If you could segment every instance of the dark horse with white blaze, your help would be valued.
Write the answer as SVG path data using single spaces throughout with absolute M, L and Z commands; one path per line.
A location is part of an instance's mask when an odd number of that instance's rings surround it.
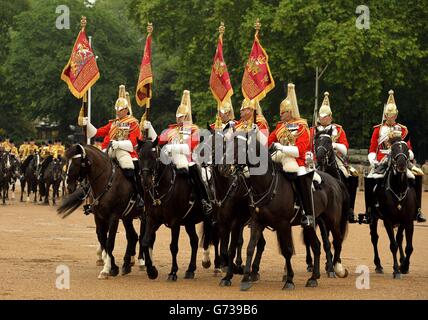
M 102 249 L 102 257 L 104 261 L 104 267 L 97 278 L 106 279 L 109 275 L 115 276 L 119 273 L 119 269 L 115 263 L 113 252 L 119 220 L 121 219 L 125 228 L 127 240 L 127 246 L 122 269 L 122 275 L 131 272 L 131 258 L 136 254 L 135 250 L 138 239 L 138 235 L 135 230 L 133 224 L 134 219 L 142 216 L 143 212 L 130 204 L 134 188 L 129 180 L 124 175 L 119 166 L 104 153 L 92 146 L 76 144 L 67 149 L 65 156 L 68 161 L 67 176 L 67 184 L 71 194 L 67 196 L 57 210 L 64 218 L 77 209 L 87 197 L 89 197 L 94 215 L 97 235 L 101 250 L 97 252 L 100 258 Z M 77 182 L 81 182 L 81 186 L 75 190 Z
M 384 178 L 377 179 L 377 184 L 375 188 L 375 197 L 379 205 L 373 217 L 370 226 L 371 239 L 374 249 L 374 261 L 377 273 L 383 273 L 383 269 L 380 260 L 377 246 L 378 240 L 377 225 L 379 219 L 382 219 L 390 241 L 390 248 L 393 258 L 393 277 L 397 279 L 401 278 L 401 273 L 405 274 L 409 273 L 410 257 L 413 251 L 412 243 L 414 228 L 414 222 L 417 211 L 417 203 L 415 190 L 409 183 L 409 179 L 407 173 L 409 154 L 409 150 L 407 144 L 399 138 L 391 140 L 391 150 L 389 156 L 389 162 Z M 402 247 L 403 237 L 403 231 L 405 232 L 406 240 L 405 255 Z M 398 249 L 400 253 L 400 267 L 397 258 L 397 253 Z M 396 237 L 394 235 L 394 227 L 398 226 Z
M 294 206 L 297 196 L 292 181 L 292 176 L 283 174 L 282 167 L 278 164 L 274 163 L 266 147 L 259 142 L 254 131 L 248 133 L 236 132 L 234 142 L 229 152 L 234 152 L 235 164 L 242 173 L 246 165 L 250 171 L 248 182 L 242 175 L 242 179 L 250 193 L 250 204 L 252 208 L 251 236 L 247 249 L 247 258 L 240 290 L 246 290 L 251 287 L 250 272 L 250 266 L 255 248 L 265 227 L 270 227 L 276 230 L 278 242 L 286 263 L 286 273 L 283 278 L 285 282 L 283 289 L 294 289 L 293 279 L 294 275 L 291 263 L 291 258 L 294 252 L 292 237 L 292 225 L 299 225 L 301 211 L 295 211 Z M 333 241 L 335 252 L 333 263 L 337 275 L 343 277 L 347 275 L 347 270 L 343 268 L 340 257 L 341 249 L 347 226 L 347 214 L 349 207 L 349 199 L 344 185 L 329 175 L 322 172 L 318 172 L 323 179 L 319 189 L 314 192 L 314 206 L 316 218 L 321 217 L 332 227 Z M 320 260 L 320 243 L 314 229 L 310 227 L 303 230 L 305 238 L 309 239 L 314 256 L 314 266 L 311 277 L 307 281 L 306 287 L 317 287 L 317 280 L 320 276 L 319 264 Z M 263 161 L 266 169 L 264 174 L 252 174 L 250 170 L 261 166 Z M 254 162 L 250 155 L 260 155 L 259 162 Z M 312 183 L 312 174 L 307 174 L 308 183 Z
M 172 264 L 171 271 L 168 276 L 168 281 L 176 281 L 178 268 L 177 260 L 179 235 L 181 226 L 184 226 L 190 240 L 191 250 L 191 258 L 188 268 L 185 273 L 185 279 L 193 279 L 196 268 L 196 262 L 198 247 L 198 236 L 194 225 L 204 221 L 204 234 L 211 232 L 211 223 L 203 220 L 207 218 L 203 214 L 202 202 L 194 195 L 193 186 L 187 172 L 180 172 L 170 160 L 158 144 L 158 139 L 153 140 L 145 140 L 139 143 L 139 155 L 140 167 L 145 198 L 146 212 L 145 211 L 146 227 L 143 238 L 141 242 L 142 249 L 146 256 L 145 262 L 147 274 L 150 279 L 157 279 L 158 272 L 152 261 L 149 251 L 149 246 L 153 243 L 156 232 L 161 225 L 164 224 L 171 229 L 171 238 L 170 249 L 172 257 Z
M 235 273 L 242 274 L 243 270 L 241 253 L 243 242 L 243 227 L 251 221 L 251 211 L 249 205 L 249 193 L 240 179 L 240 175 L 236 174 L 235 167 L 227 163 L 226 146 L 227 140 L 224 135 L 229 129 L 228 125 L 224 130 L 215 130 L 207 126 L 210 134 L 207 138 L 201 145 L 203 148 L 202 152 L 208 151 L 208 158 L 203 160 L 208 160 L 211 174 L 211 183 L 213 187 L 213 203 L 215 208 L 218 233 L 220 237 L 220 243 L 222 262 L 227 264 L 227 272 L 219 284 L 222 286 L 230 286 L 232 277 Z M 259 266 L 266 242 L 262 234 L 260 240 L 257 245 L 257 251 L 256 256 L 252 265 L 251 276 L 253 283 L 259 279 Z M 236 264 L 234 262 L 235 256 L 237 257 Z
M 318 131 L 314 138 L 314 149 L 317 162 L 316 166 L 318 170 L 325 172 L 343 183 L 347 188 L 348 194 L 351 194 L 351 188 L 354 188 L 355 179 L 347 179 L 337 164 L 335 152 L 333 148 L 332 129 L 322 131 Z M 327 262 L 326 267 L 328 271 L 331 271 L 331 266 L 328 265 L 330 260 L 329 257 L 331 255 L 329 238 L 330 226 L 325 224 L 324 220 L 320 219 L 320 226 L 327 258 Z M 348 214 L 348 218 L 352 216 L 353 218 L 353 211 L 350 207 Z M 353 201 L 351 198 L 350 200 L 351 204 Z

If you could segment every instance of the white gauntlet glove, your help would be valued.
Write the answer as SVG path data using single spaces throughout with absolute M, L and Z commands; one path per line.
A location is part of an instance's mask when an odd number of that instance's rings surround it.
M 373 152 L 368 154 L 368 159 L 371 166 L 374 167 L 378 164 L 378 161 L 376 159 L 376 153 Z

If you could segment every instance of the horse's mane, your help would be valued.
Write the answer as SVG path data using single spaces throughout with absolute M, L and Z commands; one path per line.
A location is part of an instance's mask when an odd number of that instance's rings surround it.
M 79 144 L 74 144 L 66 150 L 65 155 L 66 158 L 69 159 L 80 152 L 80 150 L 78 149 Z M 91 145 L 81 145 L 83 148 L 88 149 L 105 157 L 107 157 L 107 155 L 96 147 Z

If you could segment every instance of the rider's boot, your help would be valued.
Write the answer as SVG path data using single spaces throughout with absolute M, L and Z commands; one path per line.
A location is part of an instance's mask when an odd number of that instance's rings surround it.
M 196 191 L 197 195 L 201 201 L 203 207 L 204 215 L 207 221 L 214 225 L 217 222 L 213 214 L 213 210 L 210 198 L 210 194 L 207 189 L 202 179 L 199 169 L 196 164 L 189 166 L 189 175 L 194 186 Z
M 297 177 L 294 182 L 297 190 L 296 191 L 299 201 L 303 208 L 302 215 L 301 224 L 303 228 L 315 228 L 315 215 L 313 195 L 312 187 L 312 183 L 314 171 L 305 174 Z
M 417 204 L 417 211 L 416 218 L 415 220 L 420 223 L 425 222 L 426 222 L 426 218 L 422 212 L 421 210 L 422 192 L 422 180 L 423 176 L 421 175 L 416 175 L 415 178 L 415 188 Z
M 134 189 L 134 190 L 136 197 L 136 207 L 139 208 L 144 208 L 143 191 L 141 186 L 141 182 L 139 183 L 136 175 L 134 169 L 123 169 L 123 172 L 125 176 L 131 183 Z

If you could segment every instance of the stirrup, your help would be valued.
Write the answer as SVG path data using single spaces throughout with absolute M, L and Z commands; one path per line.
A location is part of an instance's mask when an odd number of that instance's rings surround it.
M 83 205 L 84 214 L 87 215 L 91 214 L 92 212 L 93 214 L 93 210 L 92 205 L 88 204 L 84 204 L 86 205 Z
M 136 208 L 144 208 L 145 205 L 143 197 L 142 198 L 140 194 L 137 194 L 135 200 L 135 204 Z
M 301 225 L 303 228 L 307 228 L 310 227 L 315 228 L 315 220 L 312 215 L 310 215 L 302 214 Z
M 426 218 L 422 212 L 421 213 L 421 208 L 419 208 L 416 216 L 416 220 L 419 224 L 420 223 L 426 222 Z

